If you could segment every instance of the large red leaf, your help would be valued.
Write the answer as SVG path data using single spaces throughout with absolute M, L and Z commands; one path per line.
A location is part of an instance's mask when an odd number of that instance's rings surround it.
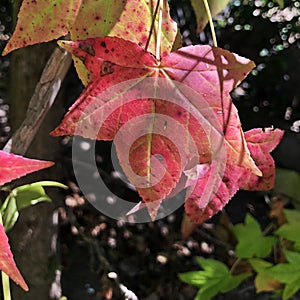
M 199 157 L 197 164 L 209 164 L 218 159 L 218 152 L 213 144 L 217 139 L 221 141 L 219 146 L 224 150 L 225 156 L 221 157 L 224 166 L 211 167 L 207 178 L 213 178 L 213 188 L 205 192 L 201 199 L 201 208 L 218 201 L 218 197 L 227 197 L 220 200 L 223 206 L 229 200 L 239 187 L 235 178 L 240 176 L 240 171 L 245 169 L 258 176 L 262 175 L 251 157 L 242 131 L 237 111 L 231 101 L 229 93 L 246 75 L 254 65 L 251 61 L 222 49 L 208 46 L 188 46 L 163 57 L 162 61 L 158 61 L 150 54 L 136 44 L 119 38 L 105 37 L 76 42 L 61 42 L 66 49 L 83 61 L 85 65 L 93 74 L 92 81 L 66 115 L 60 126 L 53 131 L 51 135 L 79 135 L 93 139 L 110 140 L 115 139 L 118 156 L 122 167 L 132 184 L 136 186 L 145 203 L 148 204 L 150 215 L 154 218 L 159 204 L 173 190 L 184 171 L 196 167 L 193 163 L 192 139 Z M 189 186 L 190 199 L 199 199 L 205 179 L 201 177 L 193 192 Z M 167 97 L 171 98 L 177 94 L 182 94 L 181 102 L 161 100 Z M 159 79 L 164 79 L 163 86 L 167 95 L 159 94 L 163 88 L 158 89 Z M 170 119 L 176 121 L 179 126 L 174 131 L 169 125 Z M 151 77 L 153 96 L 149 97 L 147 89 Z M 198 96 L 190 98 L 186 91 L 188 87 Z M 125 83 L 126 88 L 114 90 L 117 83 Z M 224 172 L 228 175 L 227 184 L 222 181 Z M 212 125 L 211 117 L 217 119 L 217 126 Z M 144 88 L 138 87 L 137 82 L 145 82 Z M 180 82 L 186 88 L 178 87 L 176 83 Z M 180 134 L 180 128 L 184 128 L 186 134 Z M 138 117 L 148 115 L 140 120 L 136 121 Z M 135 119 L 134 126 L 128 125 Z M 137 131 L 140 135 L 134 140 Z M 206 216 L 212 216 L 209 211 Z M 124 126 L 127 130 L 120 130 Z M 234 176 L 230 177 L 231 172 Z
M 0 185 L 2 185 L 20 177 L 25 175 L 39 170 L 45 168 L 52 166 L 54 164 L 53 162 L 36 160 L 32 159 L 25 158 L 21 156 L 1 151 L 0 150 Z
M 29 290 L 27 285 L 19 271 L 14 261 L 12 252 L 11 252 L 7 237 L 5 233 L 4 228 L 2 224 L 0 224 L 0 270 L 1 270 L 5 273 L 16 283 L 22 287 L 25 291 Z

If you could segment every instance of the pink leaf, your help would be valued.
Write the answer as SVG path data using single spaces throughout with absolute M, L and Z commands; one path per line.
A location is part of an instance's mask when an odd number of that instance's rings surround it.
M 278 129 L 267 128 L 263 129 L 256 128 L 249 131 L 245 132 L 245 136 L 249 150 L 256 164 L 262 172 L 262 176 L 260 177 L 256 176 L 255 174 L 251 174 L 248 170 L 246 170 L 241 183 L 241 189 L 250 190 L 268 190 L 272 189 L 274 185 L 275 175 L 275 165 L 273 159 L 269 153 L 278 145 L 284 133 L 282 130 Z
M 212 172 L 214 173 L 214 168 L 211 166 L 205 177 L 199 179 L 194 187 L 190 187 L 189 194 L 187 199 L 185 203 L 185 210 L 187 215 L 193 223 L 200 224 L 210 218 L 222 209 L 234 195 L 238 191 L 239 187 L 239 181 L 244 172 L 244 168 L 238 166 L 232 165 L 227 165 L 224 174 L 217 174 L 213 174 L 214 177 L 220 177 L 216 179 L 217 186 L 211 186 L 208 182 Z
M 0 185 L 2 185 L 20 177 L 33 172 L 52 166 L 54 163 L 46 161 L 43 161 L 25 158 L 21 156 L 13 154 L 8 153 L 0 150 Z
M 13 255 L 10 249 L 9 242 L 8 244 L 8 239 L 5 233 L 4 228 L 2 224 L 0 224 L 0 269 L 10 277 L 15 283 L 19 285 L 26 291 L 30 290 L 29 289 L 18 269 L 13 258 Z
M 183 173 L 193 169 L 198 165 L 207 164 L 211 166 L 209 175 L 216 171 L 213 190 L 206 190 L 203 197 L 200 197 L 206 178 L 202 172 L 198 172 L 198 182 L 195 192 L 190 192 L 192 199 L 189 203 L 201 198 L 196 205 L 200 204 L 200 210 L 204 209 L 205 205 L 209 206 L 204 214 L 207 218 L 212 214 L 207 212 L 216 202 L 214 212 L 221 207 L 218 202 L 218 197 L 227 196 L 222 201 L 222 205 L 226 204 L 239 187 L 234 178 L 227 179 L 231 186 L 224 185 L 221 169 L 217 165 L 220 159 L 226 169 L 231 168 L 236 177 L 240 176 L 239 172 L 246 169 L 257 176 L 262 175 L 250 155 L 240 123 L 237 111 L 232 102 L 229 93 L 246 75 L 254 65 L 251 61 L 222 49 L 208 46 L 188 46 L 165 56 L 158 62 L 151 54 L 136 44 L 119 38 L 105 37 L 76 42 L 60 42 L 64 47 L 83 62 L 92 74 L 91 82 L 68 112 L 60 125 L 53 131 L 51 135 L 80 135 L 87 138 L 103 140 L 114 140 L 121 165 L 130 182 L 136 187 L 153 220 L 160 204 L 174 189 Z M 185 95 L 177 101 L 162 100 L 176 98 L 177 95 Z M 123 83 L 123 88 L 117 88 L 119 83 Z M 223 153 L 218 159 L 219 152 Z M 158 84 L 163 81 L 162 87 Z M 221 184 L 219 191 L 217 185 Z M 199 159 L 195 162 L 197 155 Z

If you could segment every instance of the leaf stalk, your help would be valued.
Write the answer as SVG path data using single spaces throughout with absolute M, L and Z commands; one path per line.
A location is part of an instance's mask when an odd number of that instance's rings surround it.
M 212 19 L 212 17 L 210 9 L 208 2 L 208 0 L 203 0 L 203 1 L 206 11 L 207 14 L 210 27 L 213 41 L 213 44 L 216 48 L 217 46 L 217 40 L 215 31 Z

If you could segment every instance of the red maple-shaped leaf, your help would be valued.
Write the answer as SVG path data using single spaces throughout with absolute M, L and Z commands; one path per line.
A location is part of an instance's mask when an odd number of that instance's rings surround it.
M 245 136 L 249 150 L 256 164 L 262 172 L 262 176 L 257 176 L 247 171 L 244 174 L 242 183 L 240 188 L 247 190 L 269 190 L 273 188 L 275 179 L 275 166 L 274 161 L 270 154 L 279 143 L 284 133 L 282 130 L 269 128 L 261 129 L 257 128 L 245 132 Z
M 129 180 L 137 189 L 154 220 L 159 205 L 172 191 L 185 171 L 191 170 L 199 165 L 206 164 L 210 165 L 207 181 L 213 180 L 213 188 L 205 191 L 200 202 L 202 208 L 220 197 L 227 197 L 220 202 L 226 203 L 238 189 L 238 185 L 229 175 L 240 176 L 239 169 L 245 169 L 257 176 L 262 175 L 250 155 L 241 127 L 237 111 L 232 103 L 229 93 L 247 74 L 254 65 L 251 61 L 222 49 L 208 46 L 189 46 L 164 56 L 160 62 L 154 56 L 138 45 L 119 38 L 104 37 L 75 42 L 61 42 L 61 45 L 82 61 L 92 74 L 92 81 L 71 108 L 60 125 L 53 131 L 51 135 L 76 135 L 99 140 L 114 140 L 120 163 Z M 206 180 L 204 175 L 200 180 L 193 192 L 189 186 L 189 197 L 198 199 Z M 222 185 L 223 175 L 228 177 L 228 184 Z
M 25 158 L 21 156 L 1 151 L 0 150 L 0 185 L 2 185 L 30 173 L 52 166 L 54 164 L 53 162 L 36 160 L 32 159 Z
M 22 287 L 25 291 L 29 290 L 27 285 L 19 271 L 15 263 L 8 241 L 8 239 L 5 233 L 4 228 L 2 224 L 0 224 L 0 269 L 4 272 L 16 283 Z

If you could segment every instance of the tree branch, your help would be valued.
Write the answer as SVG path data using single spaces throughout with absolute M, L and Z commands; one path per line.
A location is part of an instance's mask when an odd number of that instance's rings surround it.
M 61 48 L 55 48 L 45 67 L 31 99 L 28 107 L 25 119 L 21 125 L 6 144 L 3 150 L 7 152 L 10 152 L 21 155 L 25 154 L 37 132 L 49 110 L 52 106 L 61 86 L 61 84 L 68 70 L 72 60 L 71 55 Z

